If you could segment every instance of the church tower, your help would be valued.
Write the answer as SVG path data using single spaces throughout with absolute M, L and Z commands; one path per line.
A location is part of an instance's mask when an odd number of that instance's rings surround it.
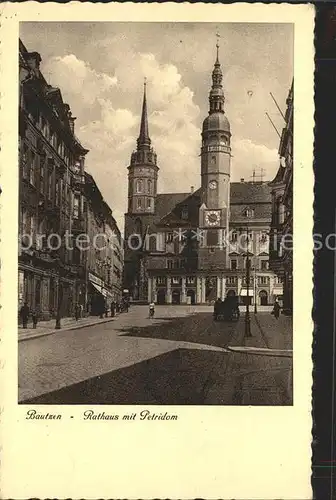
M 144 91 L 142 111 L 139 136 L 137 140 L 137 149 L 131 154 L 131 161 L 128 170 L 128 213 L 141 215 L 146 214 L 154 214 L 157 189 L 157 179 L 158 175 L 157 156 L 152 147 L 149 135 L 147 110 L 146 91 L 146 81 L 144 84 Z
M 212 74 L 212 85 L 209 96 L 209 116 L 203 121 L 202 137 L 201 160 L 201 183 L 203 199 L 203 203 L 200 222 L 202 227 L 224 228 L 228 231 L 228 226 L 230 195 L 230 168 L 231 152 L 230 141 L 231 135 L 229 122 L 225 114 L 224 108 L 225 98 L 222 84 L 223 76 L 219 59 L 219 46 L 217 41 L 217 55 Z

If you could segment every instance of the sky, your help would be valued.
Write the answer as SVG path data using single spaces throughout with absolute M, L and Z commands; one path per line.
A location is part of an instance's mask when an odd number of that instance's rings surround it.
M 29 51 L 38 51 L 42 57 L 41 70 L 48 83 L 61 89 L 63 100 L 69 104 L 76 119 L 75 133 L 85 148 L 90 150 L 86 158 L 86 169 L 93 175 L 121 230 L 124 225 L 124 214 L 127 209 L 127 167 L 138 136 L 143 93 L 143 81 L 147 78 L 147 98 L 150 136 L 158 157 L 159 175 L 158 192 L 189 192 L 191 186 L 200 187 L 200 154 L 202 122 L 208 114 L 208 98 L 216 52 L 216 34 L 220 35 L 219 42 L 225 100 L 225 111 L 231 125 L 232 143 L 231 181 L 250 180 L 254 168 L 257 174 L 264 170 L 264 180 L 271 180 L 275 175 L 279 162 L 278 151 L 279 137 L 266 116 L 266 111 L 281 134 L 284 122 L 270 95 L 272 93 L 283 112 L 293 76 L 293 24 L 133 23 L 83 23 L 25 22 L 20 24 L 20 37 Z

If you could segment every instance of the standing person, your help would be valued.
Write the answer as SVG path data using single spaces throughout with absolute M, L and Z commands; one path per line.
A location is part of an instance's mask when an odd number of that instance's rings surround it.
M 111 317 L 115 317 L 115 303 L 113 300 L 111 303 Z
M 149 317 L 150 319 L 154 317 L 155 309 L 155 303 L 152 301 L 149 305 Z
M 30 310 L 28 305 L 26 301 L 23 306 L 22 306 L 20 310 L 20 314 L 22 321 L 23 328 L 27 328 L 28 319 L 29 319 Z
M 280 305 L 277 298 L 276 297 L 276 301 L 275 299 L 273 310 L 272 313 L 276 319 L 279 319 L 280 311 Z
M 78 303 L 76 303 L 75 306 L 75 320 L 78 321 L 80 313 L 80 308 Z
M 33 328 L 36 329 L 39 317 L 38 307 L 36 307 L 32 312 L 32 316 Z
M 220 312 L 222 302 L 221 298 L 217 298 L 214 305 L 214 316 L 215 322 L 218 318 L 218 314 L 219 315 L 221 311 Z

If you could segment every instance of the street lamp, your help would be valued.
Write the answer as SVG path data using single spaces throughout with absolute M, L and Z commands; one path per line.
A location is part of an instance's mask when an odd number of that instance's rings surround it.
M 57 307 L 56 320 L 55 329 L 61 329 L 61 316 L 62 312 L 63 292 L 61 280 L 61 278 L 60 259 L 59 259 L 58 282 L 58 298 L 57 296 L 58 302 Z
M 247 291 L 247 301 L 246 305 L 245 324 L 245 337 L 251 337 L 250 317 L 249 304 L 249 295 L 250 273 L 250 266 L 249 245 L 249 241 L 248 228 L 246 229 L 247 239 L 247 248 L 246 265 L 246 269 Z
M 254 314 L 257 314 L 257 293 L 256 276 L 256 263 L 255 261 L 254 272 Z
M 245 325 L 245 337 L 252 337 L 251 330 L 250 319 L 249 300 L 249 296 L 250 274 L 250 263 L 249 240 L 249 234 L 248 227 L 247 227 L 240 231 L 242 232 L 246 232 L 246 239 L 247 243 L 246 254 L 246 302 Z

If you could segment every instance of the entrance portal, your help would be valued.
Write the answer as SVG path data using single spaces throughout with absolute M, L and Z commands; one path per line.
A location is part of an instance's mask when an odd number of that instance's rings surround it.
M 190 302 L 191 304 L 195 304 L 196 303 L 195 296 L 195 291 L 193 289 L 189 289 L 188 291 L 187 289 L 187 297 L 190 297 Z
M 172 304 L 178 305 L 179 303 L 180 305 L 181 297 L 180 290 L 176 290 L 176 289 L 172 291 Z
M 157 291 L 157 303 L 158 305 L 162 305 L 166 303 L 166 294 L 165 289 L 161 288 L 160 287 Z
M 215 301 L 217 298 L 217 278 L 215 277 L 208 277 L 206 278 L 205 289 L 206 301 L 208 302 Z
M 266 291 L 265 290 L 261 290 L 259 294 L 260 300 L 260 305 L 263 306 L 267 306 L 268 304 L 268 295 Z

